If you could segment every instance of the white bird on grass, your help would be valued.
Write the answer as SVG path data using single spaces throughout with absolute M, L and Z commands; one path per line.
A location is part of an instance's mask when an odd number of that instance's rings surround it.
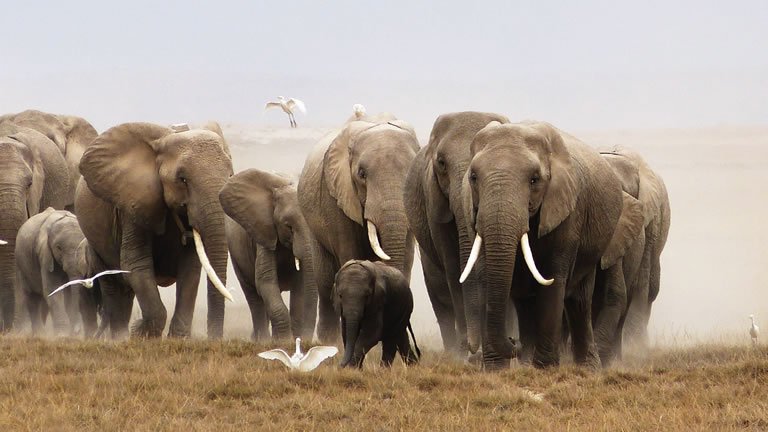
M 286 98 L 282 96 L 278 96 L 278 101 L 267 102 L 265 106 L 265 110 L 278 107 L 282 109 L 288 116 L 292 128 L 296 128 L 297 125 L 294 114 L 294 110 L 297 109 L 303 113 L 306 113 L 306 107 L 304 103 L 300 100 L 293 98 L 286 99 Z
M 49 297 L 64 289 L 69 286 L 80 284 L 89 289 L 94 287 L 94 281 L 98 278 L 107 275 L 117 274 L 124 273 L 130 273 L 130 271 L 120 270 L 107 270 L 99 273 L 90 278 L 82 279 L 76 279 L 68 282 L 60 286 L 55 290 L 48 295 Z
M 301 351 L 301 339 L 296 337 L 296 352 L 290 357 L 283 349 L 275 349 L 264 352 L 258 354 L 259 357 L 269 360 L 279 360 L 292 370 L 298 370 L 304 372 L 308 372 L 313 370 L 319 366 L 325 359 L 335 356 L 338 352 L 338 348 L 331 346 L 318 346 L 311 348 L 305 355 Z
M 759 333 L 759 328 L 755 322 L 754 315 L 749 315 L 749 317 L 751 321 L 751 325 L 749 331 L 749 333 L 751 337 L 753 345 L 756 345 L 758 341 Z

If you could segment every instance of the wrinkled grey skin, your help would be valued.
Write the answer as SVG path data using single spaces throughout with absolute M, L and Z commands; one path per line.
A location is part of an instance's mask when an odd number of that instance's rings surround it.
M 413 307 L 413 300 L 408 280 L 397 270 L 381 262 L 351 260 L 340 269 L 336 276 L 332 293 L 334 307 L 342 321 L 342 335 L 345 353 L 340 367 L 362 367 L 367 352 L 381 341 L 382 345 L 381 365 L 389 368 L 398 352 L 405 363 L 410 365 L 418 362 L 417 350 L 411 348 L 407 331 Z
M 225 215 L 218 198 L 219 192 L 233 172 L 229 151 L 217 125 L 210 126 L 210 130 L 194 130 L 176 133 L 168 128 L 146 123 L 127 123 L 109 129 L 94 140 L 83 155 L 79 166 L 83 177 L 78 186 L 76 200 L 76 213 L 85 237 L 103 264 L 112 269 L 129 270 L 129 274 L 109 276 L 100 279 L 106 317 L 113 339 L 126 336 L 135 294 L 142 312 L 142 318 L 134 327 L 134 334 L 159 338 L 165 326 L 167 313 L 157 287 L 176 283 L 176 305 L 169 331 L 170 336 L 186 337 L 190 335 L 201 267 L 190 232 L 195 228 L 200 234 L 205 251 L 216 274 L 226 284 L 227 248 L 224 224 Z M 224 297 L 208 280 L 208 338 L 219 338 L 223 335 Z
M 572 334 L 574 358 L 577 363 L 593 366 L 599 365 L 590 312 L 596 269 L 605 254 L 616 255 L 613 249 L 623 250 L 624 244 L 612 245 L 612 237 L 623 210 L 623 198 L 620 184 L 607 162 L 594 150 L 578 140 L 545 123 L 530 122 L 513 124 L 490 123 L 474 137 L 470 149 L 472 158 L 464 182 L 464 196 L 471 237 L 477 233 L 484 239 L 480 254 L 483 259 L 483 289 L 486 320 L 482 329 L 484 366 L 489 369 L 508 367 L 509 360 L 515 353 L 515 347 L 507 336 L 507 299 L 513 297 L 518 317 L 524 361 L 532 360 L 535 367 L 558 365 L 563 313 L 567 313 Z M 555 279 L 551 286 L 541 286 L 534 280 L 523 259 L 519 242 L 525 232 L 529 237 L 534 258 L 543 277 Z
M 22 127 L 27 127 L 41 133 L 54 142 L 64 156 L 69 170 L 73 194 L 80 177 L 79 162 L 85 150 L 99 134 L 90 123 L 81 117 L 66 115 L 57 115 L 35 110 L 27 110 L 19 113 L 6 115 L 0 118 L 0 122 L 7 121 Z M 72 212 L 73 207 L 71 202 L 66 208 Z
M 72 286 L 50 297 L 49 296 L 56 288 L 73 279 L 81 279 L 89 273 L 87 259 L 87 243 L 74 215 L 67 211 L 48 208 L 43 212 L 33 216 L 24 223 L 18 233 L 15 249 L 18 264 L 17 307 L 17 320 L 30 320 L 33 334 L 38 334 L 41 330 L 47 311 L 51 315 L 55 333 L 59 335 L 74 335 L 76 329 L 82 322 L 84 336 L 91 336 L 96 328 L 96 305 L 91 296 L 82 285 Z
M 658 294 L 660 285 L 660 257 L 666 242 L 670 225 L 670 210 L 669 199 L 663 179 L 649 167 L 643 158 L 636 152 L 621 147 L 600 153 L 610 165 L 621 182 L 623 191 L 641 202 L 643 214 L 642 226 L 626 254 L 615 266 L 598 272 L 592 309 L 601 313 L 595 314 L 596 319 L 609 319 L 617 324 L 614 332 L 599 336 L 598 341 L 601 359 L 604 365 L 621 356 L 623 340 L 642 349 L 648 348 L 647 327 L 653 302 Z M 623 281 L 624 294 L 620 293 Z
M 7 122 L 0 122 L 0 239 L 7 241 L 8 245 L 0 246 L 0 333 L 12 330 L 15 313 L 15 300 L 16 262 L 14 250 L 17 233 L 24 222 L 30 217 L 49 207 L 62 210 L 73 202 L 73 189 L 70 183 L 70 176 L 65 159 L 54 143 L 39 132 Z
M 307 159 L 298 184 L 298 195 L 300 206 L 314 238 L 313 253 L 314 273 L 319 296 L 318 336 L 325 343 L 337 343 L 339 335 L 339 318 L 333 309 L 331 293 L 335 274 L 342 265 L 352 259 L 378 260 L 369 243 L 366 228 L 368 220 L 375 224 L 382 248 L 392 259 L 386 263 L 401 271 L 409 280 L 413 258 L 413 234 L 409 231 L 402 197 L 408 168 L 419 148 L 414 132 L 407 124 L 389 115 L 381 115 L 348 122 L 343 128 L 328 135 L 319 142 Z
M 253 338 L 258 341 L 269 337 L 268 319 L 272 326 L 272 339 L 283 340 L 299 337 L 310 342 L 314 334 L 317 308 L 317 290 L 312 272 L 311 233 L 299 207 L 295 186 L 287 178 L 254 169 L 249 169 L 237 174 L 229 179 L 219 195 L 222 207 L 229 217 L 225 223 L 228 245 L 234 269 L 249 305 L 253 324 Z M 290 312 L 283 301 L 281 291 L 290 291 Z M 295 265 L 295 259 L 299 259 L 299 271 Z
M 481 341 L 480 282 L 476 271 L 463 285 L 458 282 L 461 270 L 469 255 L 473 239 L 469 237 L 462 194 L 462 183 L 470 161 L 470 144 L 476 133 L 492 121 L 508 123 L 508 119 L 500 114 L 475 112 L 460 112 L 440 115 L 433 126 L 428 145 L 420 150 L 410 167 L 404 192 L 405 207 L 410 226 L 420 247 L 420 255 L 428 294 L 439 325 L 445 349 L 459 353 L 476 352 Z

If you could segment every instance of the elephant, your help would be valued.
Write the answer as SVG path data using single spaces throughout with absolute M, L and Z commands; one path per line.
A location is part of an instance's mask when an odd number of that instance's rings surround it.
M 475 135 L 470 146 L 471 160 L 463 182 L 463 195 L 469 228 L 475 240 L 464 273 L 471 272 L 481 254 L 483 259 L 483 291 L 480 297 L 484 298 L 483 359 L 485 367 L 490 370 L 507 367 L 512 356 L 516 354 L 513 342 L 506 336 L 507 299 L 512 296 L 518 317 L 523 361 L 531 361 L 536 368 L 559 365 L 562 320 L 565 311 L 571 332 L 574 359 L 577 364 L 598 367 L 600 363 L 594 338 L 591 314 L 591 301 L 597 266 L 608 267 L 614 264 L 606 257 L 621 257 L 628 247 L 626 236 L 614 236 L 633 227 L 620 225 L 622 215 L 626 212 L 630 221 L 642 217 L 638 202 L 625 199 L 619 181 L 608 164 L 596 150 L 547 123 L 530 121 L 506 124 L 492 122 Z
M 13 327 L 15 312 L 15 298 L 16 272 L 15 243 L 18 231 L 28 218 L 49 207 L 63 209 L 72 202 L 73 192 L 66 161 L 54 143 L 37 131 L 19 126 L 9 122 L 1 122 L 0 127 L 0 238 L 9 243 L 0 247 L 0 332 L 10 331 Z
M 17 320 L 21 315 L 28 314 L 34 335 L 40 332 L 46 312 L 50 312 L 56 335 L 74 335 L 76 328 L 83 324 L 83 333 L 87 336 L 92 335 L 96 327 L 96 314 L 97 306 L 92 295 L 83 286 L 77 285 L 50 296 L 57 287 L 73 279 L 81 279 L 89 274 L 88 253 L 88 244 L 74 215 L 66 210 L 57 210 L 50 208 L 29 218 L 19 230 L 15 246 L 18 267 L 17 274 Z
M 605 270 L 599 270 L 592 309 L 601 312 L 597 318 L 605 317 L 615 324 L 615 328 L 605 327 L 615 332 L 602 335 L 603 342 L 598 341 L 601 359 L 605 365 L 621 355 L 623 337 L 627 337 L 627 343 L 647 349 L 647 327 L 652 305 L 658 294 L 660 285 L 660 257 L 666 242 L 670 225 L 670 207 L 668 194 L 663 179 L 649 167 L 640 154 L 625 148 L 616 147 L 607 151 L 601 151 L 601 155 L 610 165 L 621 182 L 623 191 L 639 201 L 643 210 L 642 226 L 628 251 L 615 266 Z M 623 283 L 623 295 L 621 289 Z
M 227 246 L 224 223 L 225 215 L 218 198 L 221 189 L 232 174 L 232 163 L 226 142 L 217 125 L 209 124 L 206 129 L 175 131 L 170 128 L 148 123 L 125 123 L 111 128 L 97 137 L 84 152 L 80 165 L 82 176 L 77 188 L 75 204 L 77 217 L 84 234 L 98 257 L 108 268 L 125 270 L 131 273 L 101 278 L 101 284 L 105 313 L 112 338 L 123 338 L 127 333 L 134 296 L 138 301 L 143 316 L 132 329 L 135 335 L 150 337 L 159 337 L 165 328 L 167 312 L 161 300 L 158 287 L 176 283 L 176 303 L 168 334 L 172 336 L 185 337 L 190 335 L 201 265 L 208 278 L 208 338 L 223 337 L 224 298 L 233 299 L 226 288 Z
M 348 122 L 341 129 L 330 133 L 321 139 L 307 158 L 297 186 L 299 204 L 313 236 L 313 265 L 319 299 L 318 335 L 321 341 L 331 344 L 339 340 L 339 316 L 335 313 L 331 299 L 331 291 L 335 274 L 342 265 L 351 259 L 385 260 L 409 279 L 413 260 L 413 235 L 409 229 L 402 197 L 407 171 L 420 146 L 411 126 L 389 114 L 379 114 Z
M 480 339 L 479 279 L 471 277 L 463 285 L 459 283 L 460 265 L 467 261 L 473 240 L 468 234 L 462 195 L 462 184 L 470 159 L 470 144 L 475 134 L 492 121 L 509 124 L 508 118 L 498 114 L 478 112 L 458 112 L 440 115 L 435 122 L 427 146 L 422 148 L 413 160 L 407 176 L 404 197 L 406 212 L 411 230 L 414 234 L 420 249 L 421 261 L 428 294 L 439 325 L 445 350 L 455 352 L 477 351 Z M 466 316 L 473 311 L 474 315 Z
M 314 334 L 317 309 L 317 290 L 313 274 L 311 233 L 299 206 L 296 189 L 291 181 L 281 176 L 254 169 L 249 169 L 235 175 L 228 180 L 219 195 L 221 204 L 228 217 L 225 223 L 227 240 L 234 269 L 249 305 L 253 326 L 253 336 L 256 341 L 269 337 L 267 319 L 271 322 L 273 338 L 278 340 L 299 337 L 310 342 Z M 290 291 L 290 314 L 281 296 L 281 291 Z
M 74 200 L 74 191 L 80 177 L 79 162 L 85 150 L 98 135 L 96 129 L 87 121 L 80 117 L 68 115 L 57 115 L 35 110 L 27 110 L 19 113 L 6 115 L 0 118 L 0 122 L 7 121 L 20 126 L 36 130 L 46 136 L 54 142 L 64 156 L 68 166 L 72 185 L 72 200 Z M 69 202 L 66 209 L 73 211 L 73 203 Z
M 362 367 L 367 352 L 381 340 L 382 346 L 381 366 L 390 367 L 397 352 L 408 366 L 417 363 L 421 355 L 410 322 L 410 318 L 413 308 L 413 298 L 408 281 L 400 271 L 379 261 L 375 262 L 364 260 L 351 260 L 344 264 L 336 275 L 332 291 L 334 308 L 341 317 L 342 323 L 342 335 L 345 352 L 341 367 Z M 411 333 L 414 343 L 414 349 L 410 344 L 407 331 Z

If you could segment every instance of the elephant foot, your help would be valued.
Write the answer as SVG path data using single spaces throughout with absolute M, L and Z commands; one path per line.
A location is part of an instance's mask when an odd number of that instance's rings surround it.
M 179 338 L 189 338 L 191 335 L 191 330 L 189 325 L 186 325 L 178 321 L 173 321 L 170 326 L 168 333 L 168 337 Z
M 157 324 L 154 320 L 142 319 L 138 319 L 131 327 L 131 336 L 145 338 L 154 338 L 161 337 L 163 328 Z

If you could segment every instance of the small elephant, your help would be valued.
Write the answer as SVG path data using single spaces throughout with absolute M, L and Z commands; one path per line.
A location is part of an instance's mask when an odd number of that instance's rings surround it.
M 334 308 L 341 317 L 342 323 L 342 338 L 346 351 L 340 367 L 362 367 L 367 352 L 380 341 L 382 342 L 382 365 L 389 367 L 398 351 L 407 365 L 417 363 L 421 355 L 410 322 L 410 318 L 413 308 L 413 299 L 408 281 L 401 272 L 383 263 L 359 260 L 349 260 L 337 273 L 332 293 Z M 406 330 L 410 331 L 415 347 L 411 347 Z
M 299 207 L 295 186 L 287 178 L 250 168 L 230 178 L 219 194 L 220 201 L 225 212 L 229 217 L 225 223 L 226 235 L 234 269 L 247 300 L 251 311 L 254 339 L 259 340 L 269 336 L 267 318 L 271 321 L 273 339 L 283 339 L 299 337 L 311 341 L 314 333 L 317 310 L 317 290 L 313 273 L 311 246 L 311 233 Z M 290 291 L 290 312 L 283 301 L 280 291 Z
M 15 251 L 18 265 L 17 274 L 18 282 L 17 286 L 18 306 L 17 319 L 28 316 L 30 320 L 33 334 L 41 332 L 47 312 L 51 314 L 56 335 L 73 335 L 82 320 L 84 334 L 89 337 L 95 329 L 96 319 L 96 305 L 93 295 L 78 285 L 48 297 L 57 287 L 73 279 L 80 279 L 88 274 L 88 244 L 78 224 L 76 217 L 67 211 L 50 208 L 28 219 L 20 229 L 16 240 Z

